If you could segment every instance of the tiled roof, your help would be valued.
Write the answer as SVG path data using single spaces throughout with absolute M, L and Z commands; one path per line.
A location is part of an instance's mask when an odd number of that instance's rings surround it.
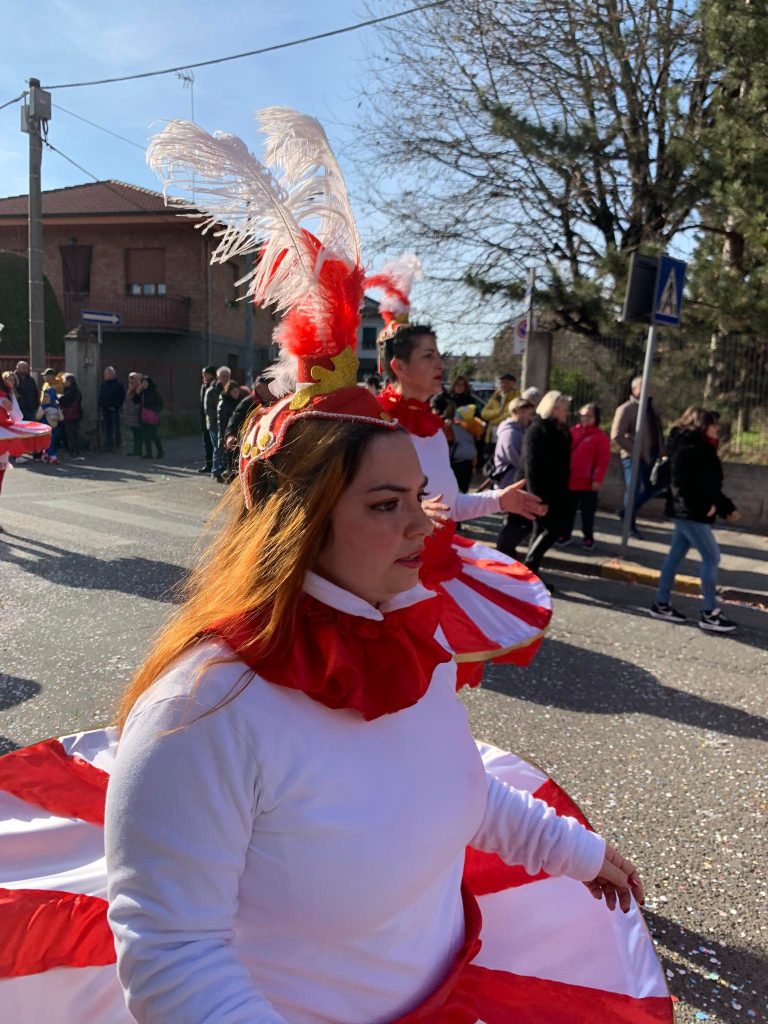
M 42 216 L 100 216 L 121 214 L 160 213 L 169 213 L 162 194 L 115 180 L 107 180 L 42 192 Z M 27 195 L 0 198 L 0 218 L 27 216 Z M 195 209 L 191 205 L 177 199 L 169 199 L 169 206 L 185 213 Z

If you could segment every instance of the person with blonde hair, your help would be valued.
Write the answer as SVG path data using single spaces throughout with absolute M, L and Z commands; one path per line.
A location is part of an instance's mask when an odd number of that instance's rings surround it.
M 544 555 L 564 532 L 568 519 L 568 486 L 570 471 L 571 440 L 566 423 L 570 398 L 557 390 L 550 390 L 541 398 L 532 422 L 525 434 L 523 445 L 523 472 L 527 487 L 540 498 L 547 509 L 534 523 L 525 563 L 533 572 L 538 573 Z

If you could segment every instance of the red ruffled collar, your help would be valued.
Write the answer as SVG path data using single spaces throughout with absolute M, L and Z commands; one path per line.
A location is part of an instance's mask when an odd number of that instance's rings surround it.
M 436 666 L 451 661 L 451 655 L 434 637 L 441 615 L 441 597 L 435 596 L 413 605 L 385 613 L 382 620 L 371 619 L 334 608 L 307 594 L 302 594 L 289 651 L 285 655 L 264 657 L 244 649 L 254 630 L 254 615 L 234 617 L 214 625 L 209 632 L 220 635 L 246 664 L 271 683 L 300 691 L 330 709 L 354 709 L 367 721 L 414 706 L 428 690 Z
M 443 422 L 427 403 L 414 399 L 406 399 L 391 385 L 387 385 L 377 398 L 382 407 L 393 417 L 397 419 L 410 433 L 420 437 L 428 437 L 436 434 L 443 429 Z

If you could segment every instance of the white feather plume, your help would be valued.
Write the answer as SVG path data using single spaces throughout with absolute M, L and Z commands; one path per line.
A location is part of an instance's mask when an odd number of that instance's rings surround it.
M 323 128 L 318 120 L 287 107 L 271 107 L 259 111 L 256 118 L 265 136 L 265 161 L 272 168 L 282 168 L 282 185 L 291 195 L 291 207 L 296 219 L 317 218 L 321 224 L 315 233 L 329 253 L 339 258 L 345 258 L 353 266 L 361 263 L 360 242 L 343 175 Z
M 421 281 L 425 278 L 421 262 L 415 253 L 405 253 L 400 256 L 387 262 L 374 276 L 377 278 L 382 277 L 387 277 L 397 289 L 409 298 L 415 281 Z M 407 311 L 410 307 L 410 302 L 405 306 L 395 295 L 385 294 L 379 303 L 380 309 L 397 314 Z
M 198 226 L 219 240 L 211 262 L 223 262 L 232 257 L 259 251 L 257 267 L 237 283 L 249 282 L 248 296 L 261 305 L 273 304 L 282 312 L 301 305 L 310 310 L 315 303 L 315 284 L 322 260 L 332 255 L 354 266 L 360 262 L 360 245 L 343 177 L 322 126 L 315 119 L 284 107 L 263 110 L 257 117 L 266 137 L 266 164 L 261 162 L 238 136 L 219 132 L 213 135 L 189 121 L 173 120 L 151 140 L 147 153 L 148 164 L 161 178 L 166 199 L 170 188 L 182 192 L 204 216 Z M 301 226 L 308 221 L 319 224 L 313 232 L 323 247 L 319 260 Z

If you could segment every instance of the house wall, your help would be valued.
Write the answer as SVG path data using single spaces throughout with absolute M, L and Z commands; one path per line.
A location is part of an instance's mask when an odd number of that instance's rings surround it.
M 241 352 L 240 365 L 244 365 L 245 312 L 243 302 L 233 305 L 235 298 L 233 282 L 245 273 L 245 259 L 230 261 L 238 269 L 235 277 L 231 263 L 212 266 L 208 277 L 207 268 L 210 240 L 198 232 L 191 221 L 179 218 L 175 222 L 159 221 L 155 223 L 117 224 L 87 222 L 59 224 L 54 221 L 44 222 L 44 269 L 63 307 L 63 275 L 60 247 L 72 244 L 92 246 L 91 293 L 99 302 L 126 295 L 125 250 L 139 248 L 165 248 L 166 290 L 168 298 L 189 299 L 189 316 L 190 348 L 195 348 L 195 360 L 199 361 L 199 349 L 195 337 L 206 337 L 209 327 L 206 298 L 210 281 L 210 329 L 214 350 L 212 362 L 219 353 Z M 11 226 L 0 224 L 0 248 L 27 255 L 27 232 L 25 226 Z M 263 310 L 254 310 L 251 338 L 256 348 L 270 345 L 275 320 Z M 158 338 L 154 332 L 145 332 L 145 338 Z

